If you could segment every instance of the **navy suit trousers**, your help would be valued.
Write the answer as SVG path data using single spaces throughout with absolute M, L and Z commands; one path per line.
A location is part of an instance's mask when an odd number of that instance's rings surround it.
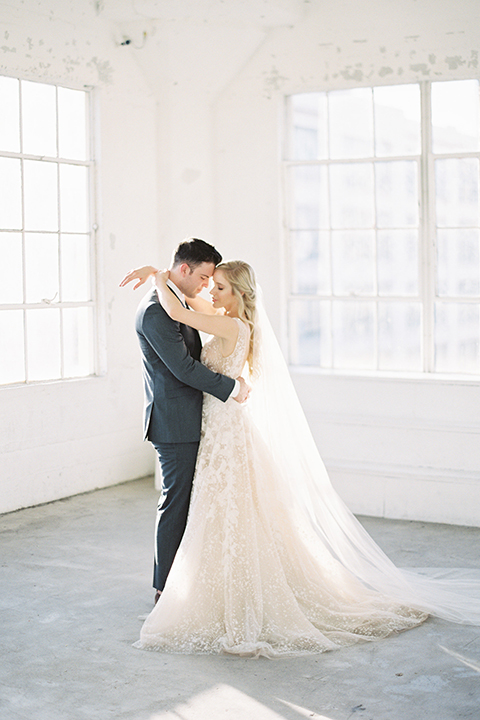
M 184 533 L 188 512 L 199 442 L 187 442 L 185 443 L 165 443 L 153 444 L 159 456 L 162 473 L 162 490 L 157 511 L 153 586 L 159 590 L 163 590 L 167 576 Z

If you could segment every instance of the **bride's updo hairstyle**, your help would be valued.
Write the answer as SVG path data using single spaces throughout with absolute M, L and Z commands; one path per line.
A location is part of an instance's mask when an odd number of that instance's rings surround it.
M 232 287 L 232 291 L 238 302 L 238 310 L 240 318 L 244 315 L 250 328 L 250 344 L 247 360 L 251 374 L 253 369 L 254 326 L 255 320 L 257 294 L 255 274 L 250 265 L 243 261 L 233 260 L 217 265 L 217 269 L 221 270 Z

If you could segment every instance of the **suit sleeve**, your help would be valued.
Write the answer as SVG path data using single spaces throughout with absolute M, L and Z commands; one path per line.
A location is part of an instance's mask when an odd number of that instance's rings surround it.
M 147 341 L 158 356 L 176 378 L 180 381 L 203 392 L 211 394 L 224 402 L 228 399 L 235 385 L 235 380 L 226 376 L 211 371 L 200 362 L 192 358 L 186 346 L 178 324 L 169 317 L 160 305 L 151 305 L 146 311 L 143 319 L 142 330 Z

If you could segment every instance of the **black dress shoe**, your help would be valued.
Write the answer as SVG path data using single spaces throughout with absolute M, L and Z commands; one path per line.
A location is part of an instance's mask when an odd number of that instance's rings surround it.
M 160 599 L 161 593 L 163 591 L 157 590 L 156 591 L 154 599 L 154 604 L 156 605 L 159 599 Z

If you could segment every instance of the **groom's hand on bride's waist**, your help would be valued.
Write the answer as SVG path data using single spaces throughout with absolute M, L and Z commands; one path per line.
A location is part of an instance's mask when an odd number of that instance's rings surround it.
M 237 394 L 232 398 L 236 401 L 240 403 L 244 403 L 248 399 L 251 389 L 251 388 L 246 382 L 243 377 L 239 377 L 236 379 L 239 384 L 240 388 Z

